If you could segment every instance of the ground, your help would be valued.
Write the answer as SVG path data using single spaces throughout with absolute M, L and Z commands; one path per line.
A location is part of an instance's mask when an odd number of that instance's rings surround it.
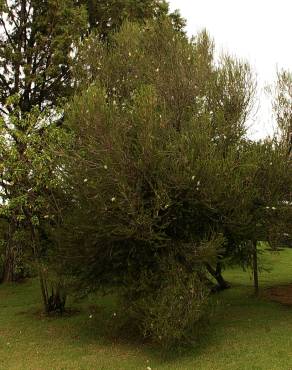
M 175 354 L 162 354 L 147 344 L 115 339 L 112 333 L 112 323 L 120 318 L 115 314 L 115 303 L 113 297 L 92 297 L 82 302 L 71 302 L 71 306 L 75 308 L 75 312 L 62 318 L 48 318 L 40 314 L 39 291 L 36 281 L 28 281 L 24 284 L 0 286 L 0 369 L 7 370 L 66 370 L 82 369 L 91 370 L 146 370 L 148 366 L 153 370 L 239 370 L 243 369 L 250 370 L 292 370 L 292 306 L 271 301 L 279 292 L 275 286 L 285 287 L 285 296 L 292 302 L 292 289 L 287 287 L 292 281 L 292 249 L 287 249 L 277 253 L 265 252 L 262 257 L 264 268 L 271 268 L 271 272 L 263 271 L 260 276 L 261 294 L 258 299 L 253 296 L 252 283 L 249 272 L 244 272 L 239 269 L 231 269 L 225 272 L 225 276 L 232 284 L 232 288 L 214 296 L 213 312 L 208 327 L 197 343 L 187 352 L 181 355 Z

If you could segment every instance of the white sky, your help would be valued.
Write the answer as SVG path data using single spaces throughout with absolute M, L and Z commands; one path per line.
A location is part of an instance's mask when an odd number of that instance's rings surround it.
M 257 75 L 260 97 L 260 105 L 257 115 L 253 118 L 254 123 L 250 133 L 253 138 L 262 138 L 273 132 L 274 122 L 271 116 L 269 100 L 264 96 L 263 89 L 265 85 L 274 83 L 277 69 L 292 69 L 292 0 L 286 0 L 169 0 L 171 10 L 179 9 L 182 15 L 187 21 L 187 30 L 190 37 L 205 27 L 215 41 L 217 52 L 226 51 L 231 54 L 249 61 Z

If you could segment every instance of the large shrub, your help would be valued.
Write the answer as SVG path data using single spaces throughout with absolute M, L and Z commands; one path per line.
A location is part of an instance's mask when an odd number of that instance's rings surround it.
M 208 281 L 206 267 L 212 272 L 212 266 L 225 257 L 229 259 L 237 257 L 249 265 L 251 251 L 248 244 L 266 233 L 266 220 L 277 219 L 267 217 L 267 206 L 282 197 L 286 163 L 281 161 L 282 153 L 274 142 L 254 144 L 245 139 L 246 122 L 254 89 L 252 78 L 248 65 L 227 57 L 215 64 L 212 43 L 205 31 L 190 41 L 166 21 L 141 27 L 126 23 L 106 47 L 96 38 L 89 38 L 76 68 L 75 77 L 79 92 L 68 107 L 66 125 L 76 135 L 71 151 L 64 154 L 64 174 L 72 199 L 72 206 L 59 235 L 69 262 L 67 267 L 71 274 L 76 275 L 84 292 L 98 288 L 111 289 L 116 287 L 141 333 L 163 343 L 170 343 L 187 338 L 188 329 L 194 328 L 205 312 Z

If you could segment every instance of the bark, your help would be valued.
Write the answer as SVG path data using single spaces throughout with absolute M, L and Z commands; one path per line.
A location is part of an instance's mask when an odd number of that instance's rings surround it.
M 253 252 L 252 256 L 253 260 L 253 271 L 254 287 L 255 295 L 258 296 L 259 292 L 259 286 L 258 269 L 258 265 L 257 248 L 257 241 L 254 241 L 253 244 Z
M 14 252 L 11 248 L 7 246 L 6 250 L 4 263 L 3 266 L 3 271 L 2 282 L 4 283 L 13 282 L 14 280 L 14 276 L 15 260 L 15 256 Z
M 51 295 L 49 292 L 47 282 L 47 278 L 44 267 L 41 260 L 39 253 L 39 232 L 31 224 L 31 234 L 34 256 L 37 264 L 38 270 L 41 292 L 43 303 L 45 313 L 49 314 L 55 312 L 59 312 L 61 315 L 65 310 L 66 298 L 66 294 L 62 288 L 62 284 L 58 283 L 53 287 L 51 289 Z
M 13 240 L 13 233 L 15 228 L 11 225 L 10 225 L 6 236 L 7 240 L 6 248 L 5 253 L 3 265 L 3 273 L 1 281 L 4 283 L 13 282 L 15 279 L 16 250 L 15 247 Z
M 230 288 L 230 284 L 223 278 L 222 273 L 222 266 L 220 262 L 218 262 L 215 270 L 210 264 L 206 264 L 207 271 L 215 278 L 218 284 L 216 288 L 217 291 L 224 290 Z

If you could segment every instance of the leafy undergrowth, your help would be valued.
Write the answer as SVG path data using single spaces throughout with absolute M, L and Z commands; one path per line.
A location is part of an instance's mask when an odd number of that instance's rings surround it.
M 73 310 L 63 317 L 45 317 L 41 313 L 38 285 L 36 281 L 29 281 L 23 284 L 0 286 L 0 369 L 10 370 L 75 369 L 121 370 L 158 369 L 186 370 L 247 369 L 276 369 L 287 370 L 292 369 L 292 307 L 283 305 L 269 301 L 265 292 L 267 287 L 292 284 L 292 250 L 285 250 L 278 253 L 265 252 L 263 256 L 265 267 L 272 267 L 271 273 L 263 272 L 260 277 L 262 294 L 260 298 L 254 298 L 250 273 L 235 269 L 226 271 L 225 276 L 232 284 L 232 288 L 213 297 L 216 304 L 208 326 L 197 343 L 188 351 L 180 355 L 174 352 L 162 355 L 149 344 L 117 338 L 113 330 L 115 320 L 119 320 L 119 313 L 115 314 L 115 297 L 91 297 L 81 302 L 70 302 Z

